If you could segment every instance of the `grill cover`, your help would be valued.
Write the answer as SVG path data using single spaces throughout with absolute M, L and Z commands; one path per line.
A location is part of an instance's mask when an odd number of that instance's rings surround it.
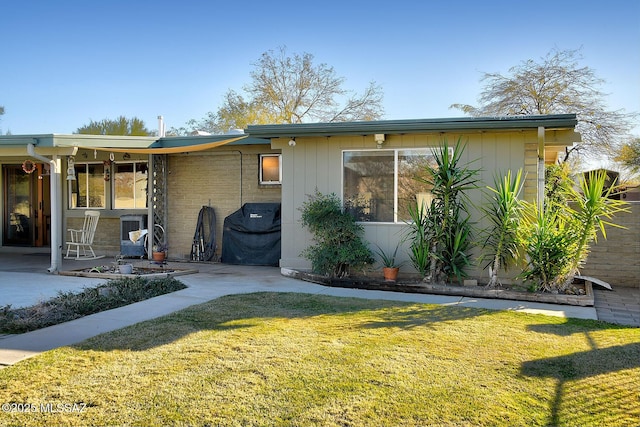
M 278 266 L 281 254 L 281 203 L 246 203 L 241 208 L 224 219 L 221 261 L 228 264 L 253 265 Z

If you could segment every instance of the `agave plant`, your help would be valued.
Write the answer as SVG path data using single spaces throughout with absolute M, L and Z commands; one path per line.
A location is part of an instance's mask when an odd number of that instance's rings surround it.
M 518 237 L 518 231 L 522 214 L 523 204 L 519 197 L 524 183 L 521 168 L 514 177 L 510 171 L 503 177 L 494 177 L 495 188 L 487 187 L 492 193 L 491 205 L 484 208 L 485 215 L 492 224 L 486 232 L 486 236 L 483 243 L 483 248 L 486 252 L 483 256 L 491 258 L 485 268 L 489 268 L 490 279 L 486 287 L 494 287 L 499 284 L 498 273 L 503 267 L 506 271 L 517 259 L 519 246 Z

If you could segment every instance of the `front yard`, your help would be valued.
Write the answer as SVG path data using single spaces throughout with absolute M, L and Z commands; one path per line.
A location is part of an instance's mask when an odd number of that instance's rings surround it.
M 597 322 L 466 308 L 283 293 L 259 293 L 224 297 L 153 321 L 145 322 L 86 341 L 81 345 L 54 350 L 0 371 L 0 425 L 240 425 L 342 426 L 437 425 L 619 426 L 640 425 L 640 329 Z M 27 413 L 17 409 L 38 409 Z

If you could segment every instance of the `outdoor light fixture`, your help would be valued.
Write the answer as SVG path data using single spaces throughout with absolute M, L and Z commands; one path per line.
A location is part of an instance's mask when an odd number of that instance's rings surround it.
M 289 143 L 288 141 L 289 146 L 293 147 L 297 146 L 296 145 L 295 137 L 292 137 L 289 141 Z
M 74 158 L 70 155 L 67 160 L 68 160 L 67 177 L 67 181 L 75 181 L 76 177 L 74 165 Z
M 376 142 L 377 146 L 378 149 L 382 148 L 382 146 L 385 141 L 385 134 L 374 134 L 374 141 Z

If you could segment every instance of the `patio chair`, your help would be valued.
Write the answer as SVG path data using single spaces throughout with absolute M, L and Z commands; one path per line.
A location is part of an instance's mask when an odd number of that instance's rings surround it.
M 96 256 L 92 246 L 95 233 L 100 215 L 100 211 L 85 211 L 84 223 L 82 229 L 68 229 L 70 236 L 70 241 L 66 242 L 67 246 L 67 251 L 65 259 L 88 260 L 103 258 L 105 256 Z M 75 257 L 71 257 L 68 255 L 75 252 Z

